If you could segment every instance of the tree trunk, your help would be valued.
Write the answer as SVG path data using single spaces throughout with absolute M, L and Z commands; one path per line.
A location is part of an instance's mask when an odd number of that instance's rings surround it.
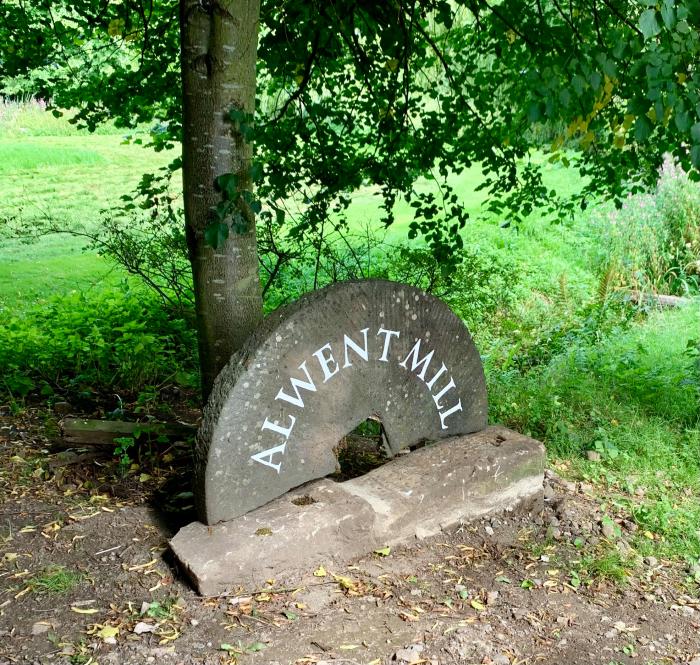
M 244 217 L 247 221 L 247 230 L 231 229 L 228 238 L 215 250 L 205 241 L 205 229 L 213 220 L 213 210 L 222 200 L 222 195 L 215 187 L 215 179 L 222 174 L 236 174 L 239 189 L 250 189 L 251 144 L 247 143 L 238 126 L 228 119 L 230 110 L 254 113 L 257 39 L 260 0 L 180 0 L 183 98 L 183 190 L 188 249 L 192 266 L 197 318 L 203 400 L 207 399 L 216 376 L 235 351 L 239 349 L 262 319 L 262 305 L 254 217 L 247 204 Z

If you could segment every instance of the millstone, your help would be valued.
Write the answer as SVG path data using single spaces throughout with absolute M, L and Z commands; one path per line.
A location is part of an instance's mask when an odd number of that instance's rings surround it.
M 236 518 L 305 483 L 334 473 L 338 464 L 333 450 L 340 439 L 367 418 L 380 419 L 386 436 L 386 452 L 390 455 L 419 443 L 480 431 L 487 425 L 487 397 L 481 360 L 467 329 L 443 302 L 413 287 L 381 280 L 367 280 L 334 285 L 307 295 L 288 308 L 273 313 L 219 376 L 205 411 L 196 449 L 196 493 L 200 518 L 206 525 Z

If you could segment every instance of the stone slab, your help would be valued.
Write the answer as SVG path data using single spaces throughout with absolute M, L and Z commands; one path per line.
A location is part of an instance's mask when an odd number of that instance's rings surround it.
M 391 456 L 424 440 L 433 440 L 482 430 L 487 425 L 487 397 L 481 358 L 464 323 L 440 300 L 411 286 L 380 280 L 364 280 L 333 285 L 305 296 L 289 307 L 273 313 L 218 377 L 204 415 L 197 442 L 195 461 L 196 497 L 200 521 L 210 524 L 238 517 L 307 482 L 327 476 L 336 470 L 335 445 L 359 424 L 370 417 L 381 420 Z
M 173 552 L 202 595 L 217 595 L 238 584 L 248 588 L 261 588 L 267 579 L 291 577 L 314 570 L 318 565 L 337 565 L 387 545 L 398 545 L 431 536 L 456 525 L 493 513 L 541 504 L 545 458 L 544 446 L 539 442 L 502 427 L 491 427 L 478 433 L 446 439 L 400 456 L 363 476 L 339 483 L 326 479 L 316 480 L 234 520 L 209 526 L 196 522 L 182 528 L 170 543 Z

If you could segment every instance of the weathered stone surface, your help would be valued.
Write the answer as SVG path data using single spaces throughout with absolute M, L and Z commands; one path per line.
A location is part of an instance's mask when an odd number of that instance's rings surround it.
M 541 443 L 501 427 L 491 427 L 479 433 L 457 437 L 431 444 L 395 459 L 363 476 L 341 483 L 325 479 L 315 481 L 236 519 L 209 527 L 197 522 L 184 527 L 170 543 L 173 551 L 202 594 L 215 595 L 238 583 L 249 588 L 263 587 L 265 579 L 291 576 L 312 570 L 320 564 L 333 565 L 370 552 L 379 547 L 404 543 L 430 536 L 455 525 L 495 512 L 514 509 L 523 505 L 541 507 L 545 453 Z
M 481 360 L 465 326 L 443 302 L 412 287 L 379 279 L 338 284 L 307 295 L 290 307 L 270 315 L 257 334 L 220 374 L 205 413 L 197 444 L 196 483 L 200 519 L 208 525 L 238 517 L 304 483 L 334 473 L 337 464 L 333 449 L 340 439 L 368 417 L 380 418 L 387 436 L 390 455 L 417 443 L 482 430 L 487 423 L 487 399 Z

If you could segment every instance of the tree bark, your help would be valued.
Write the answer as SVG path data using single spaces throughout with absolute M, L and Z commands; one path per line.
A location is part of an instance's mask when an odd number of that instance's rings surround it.
M 215 250 L 205 241 L 205 230 L 214 218 L 213 210 L 222 200 L 222 194 L 215 188 L 215 178 L 229 172 L 236 175 L 239 189 L 250 189 L 250 172 L 252 147 L 227 115 L 233 109 L 253 114 L 255 105 L 256 57 L 260 0 L 180 0 L 182 82 L 183 86 L 183 194 L 188 247 L 192 267 L 198 330 L 202 391 L 204 402 L 208 397 L 215 378 L 234 352 L 239 349 L 262 319 L 262 301 L 254 218 L 250 210 L 246 209 L 247 231 L 230 230 L 228 239 Z

